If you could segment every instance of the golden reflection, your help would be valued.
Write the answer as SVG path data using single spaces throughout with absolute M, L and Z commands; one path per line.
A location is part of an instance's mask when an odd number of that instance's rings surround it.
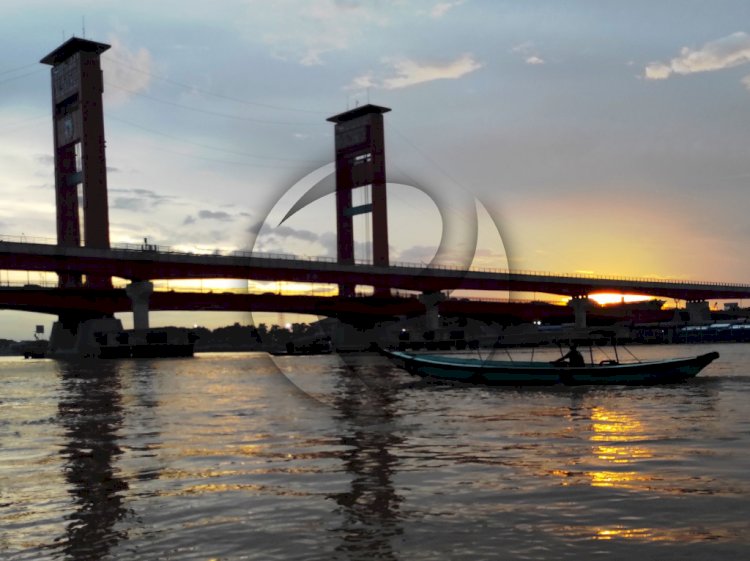
M 177 455 L 184 458 L 188 458 L 228 457 L 233 455 L 248 456 L 260 456 L 262 451 L 267 447 L 255 445 L 248 445 L 244 446 L 229 446 L 221 448 L 180 448 Z
M 592 424 L 591 429 L 593 433 L 590 438 L 591 443 L 596 443 L 593 448 L 593 454 L 597 459 L 614 464 L 627 464 L 653 457 L 653 453 L 649 449 L 635 443 L 644 439 L 646 435 L 646 430 L 642 422 L 627 414 L 611 411 L 601 407 L 595 407 L 592 411 L 591 416 Z M 601 472 L 607 475 L 592 479 L 592 484 L 596 485 L 603 481 L 612 481 L 614 472 Z M 627 482 L 634 480 L 626 474 L 621 474 L 620 481 Z
M 596 469 L 573 471 L 562 469 L 551 470 L 551 474 L 562 479 L 565 486 L 586 483 L 593 487 L 606 487 L 633 490 L 650 490 L 660 478 L 653 475 L 648 475 L 634 469 L 621 469 L 626 466 L 635 465 L 654 456 L 653 452 L 641 443 L 648 438 L 648 430 L 642 422 L 631 415 L 611 410 L 601 406 L 596 406 L 591 411 L 590 417 L 591 421 L 589 441 L 592 445 L 591 451 Z
M 634 471 L 598 470 L 594 471 L 582 471 L 576 472 L 558 469 L 548 472 L 552 475 L 563 479 L 562 486 L 585 484 L 586 483 L 593 487 L 608 487 L 635 490 L 639 490 L 650 489 L 659 478 L 638 473 Z
M 594 539 L 603 540 L 611 540 L 615 538 L 638 539 L 653 541 L 656 537 L 654 530 L 649 528 L 628 528 L 619 526 L 612 528 L 598 528 L 595 530 Z M 660 541 L 664 540 L 663 536 Z
M 634 442 L 642 441 L 646 432 L 644 425 L 641 421 L 627 414 L 609 410 L 603 407 L 598 406 L 593 408 L 591 415 L 592 424 L 591 429 L 592 433 L 589 439 L 593 443 L 592 453 L 596 459 L 607 464 L 626 465 L 645 459 L 653 457 L 652 451 Z M 637 490 L 649 487 L 654 478 L 632 470 L 623 471 L 607 469 L 586 472 L 592 487 L 608 487 Z
M 629 446 L 599 445 L 594 448 L 594 453 L 599 459 L 612 462 L 613 463 L 624 464 L 633 462 L 635 460 L 649 458 L 653 456 L 651 452 L 645 448 L 637 446 Z
M 269 448 L 265 445 L 249 444 L 244 444 L 237 446 L 231 447 L 231 453 L 243 456 L 256 456 L 264 452 Z
M 627 527 L 623 525 L 616 525 L 611 527 L 591 526 L 572 526 L 558 527 L 555 532 L 570 538 L 587 538 L 600 541 L 629 540 L 648 542 L 677 543 L 685 544 L 736 538 L 736 533 L 730 530 L 711 530 L 688 527 L 676 528 L 667 528 Z
M 616 487 L 626 489 L 641 489 L 646 487 L 643 483 L 654 481 L 653 477 L 648 476 L 631 471 L 626 472 L 614 471 L 593 471 L 588 473 L 592 486 L 597 487 Z
M 591 419 L 593 422 L 592 429 L 595 433 L 591 438 L 592 441 L 612 440 L 634 440 L 636 436 L 640 436 L 643 432 L 643 424 L 639 421 L 626 414 L 609 411 L 602 407 L 594 407 L 591 414 Z
M 330 458 L 339 458 L 341 450 L 339 446 L 330 450 L 288 452 L 284 451 L 274 451 L 270 445 L 246 444 L 239 445 L 227 445 L 221 448 L 195 447 L 189 447 L 179 448 L 178 456 L 187 458 L 204 457 L 240 456 L 257 457 L 269 460 L 295 461 L 302 460 L 312 460 Z M 299 446 L 313 446 L 317 441 L 307 440 L 300 442 Z
M 174 469 L 164 469 L 160 475 L 160 479 L 167 480 L 175 480 L 179 481 L 187 479 L 203 479 L 240 476 L 247 475 L 248 472 L 239 470 L 220 470 L 216 469 L 196 470 L 193 471 L 173 468 Z
M 162 490 L 157 494 L 161 497 L 173 497 L 193 495 L 205 495 L 217 493 L 226 493 L 237 492 L 290 497 L 308 497 L 316 494 L 313 492 L 292 489 L 278 485 L 270 485 L 247 483 L 208 483 L 206 484 L 195 484 L 176 489 Z

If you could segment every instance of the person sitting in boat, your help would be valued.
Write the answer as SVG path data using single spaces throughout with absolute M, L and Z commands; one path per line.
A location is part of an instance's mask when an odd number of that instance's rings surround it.
M 581 367 L 585 366 L 585 362 L 582 354 L 578 351 L 576 343 L 570 345 L 569 352 L 558 359 L 552 362 L 553 365 L 564 365 L 572 367 Z

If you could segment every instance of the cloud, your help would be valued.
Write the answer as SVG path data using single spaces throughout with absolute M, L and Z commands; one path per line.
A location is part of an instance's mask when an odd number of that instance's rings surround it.
M 385 64 L 389 67 L 388 76 L 379 80 L 375 78 L 372 72 L 356 77 L 346 89 L 352 90 L 373 87 L 391 90 L 403 88 L 436 80 L 447 79 L 457 79 L 482 67 L 482 63 L 476 61 L 472 54 L 466 53 L 452 61 L 439 63 L 426 63 L 404 58 L 398 59 L 384 59 Z
M 171 196 L 161 195 L 153 191 L 142 189 L 137 188 L 132 191 L 137 195 L 149 199 L 154 204 L 161 204 L 167 201 L 175 201 L 178 197 Z
M 540 65 L 545 64 L 545 60 L 539 55 L 533 42 L 527 41 L 512 47 L 511 52 L 519 54 L 524 57 L 524 63 L 532 65 Z
M 197 213 L 197 217 L 194 215 L 189 215 L 184 218 L 182 225 L 189 225 L 194 224 L 199 220 L 214 220 L 222 222 L 230 222 L 234 220 L 233 216 L 227 212 L 221 211 L 199 210 Z
M 429 263 L 434 258 L 436 253 L 437 253 L 438 247 L 433 245 L 428 246 L 426 245 L 416 245 L 405 249 L 400 252 L 396 260 L 397 262 L 412 263 Z
M 198 213 L 198 218 L 202 219 L 223 221 L 224 222 L 232 221 L 233 217 L 229 213 L 222 211 L 199 210 Z
M 318 240 L 318 234 L 308 230 L 296 229 L 282 225 L 268 232 L 268 235 L 275 235 L 284 238 L 293 238 L 305 241 L 313 242 Z
M 683 75 L 720 70 L 745 64 L 750 62 L 750 35 L 744 32 L 737 32 L 725 37 L 705 43 L 700 49 L 694 50 L 687 47 L 681 48 L 679 56 L 666 63 L 657 61 L 649 64 L 645 67 L 644 75 L 647 79 L 654 80 L 667 79 L 673 74 Z M 747 85 L 743 79 L 743 84 Z
M 123 104 L 135 94 L 147 90 L 150 84 L 152 67 L 152 57 L 147 49 L 141 48 L 136 51 L 130 51 L 116 35 L 110 35 L 108 41 L 112 48 L 102 56 L 102 67 L 106 82 L 105 87 L 106 104 L 111 105 Z
M 317 38 L 308 44 L 306 51 L 299 61 L 303 66 L 323 65 L 322 55 L 328 52 L 345 49 L 348 44 L 345 31 L 338 34 L 326 35 Z
M 672 72 L 671 68 L 667 65 L 660 63 L 652 63 L 645 68 L 645 77 L 652 80 L 665 79 L 669 77 Z
M 750 91 L 750 75 L 743 77 L 741 81 L 744 86 Z
M 320 235 L 319 239 L 319 243 L 325 248 L 325 257 L 337 257 L 337 233 L 328 231 Z
M 260 229 L 260 235 L 256 238 L 254 247 L 256 251 L 263 252 L 282 253 L 292 255 L 306 255 L 336 257 L 336 234 L 330 231 L 318 234 L 309 230 L 293 228 L 285 225 L 281 225 L 273 229 L 266 223 L 260 224 L 256 223 L 247 229 L 254 234 Z M 319 250 L 315 250 L 315 246 L 309 244 L 316 244 L 323 247 L 324 251 L 322 255 Z
M 154 210 L 163 203 L 169 201 L 174 201 L 174 197 L 160 195 L 153 191 L 139 188 L 132 189 L 118 188 L 110 188 L 109 192 L 116 196 L 112 199 L 112 208 L 131 211 L 142 212 Z
M 55 187 L 54 183 L 43 183 L 39 184 L 29 184 L 26 186 L 30 189 L 47 190 L 53 190 Z
M 129 197 L 115 197 L 112 202 L 111 205 L 113 209 L 126 210 L 140 212 L 147 210 L 147 203 L 143 198 Z
M 54 166 L 54 156 L 51 154 L 39 154 L 34 157 L 36 162 L 45 166 Z
M 370 71 L 360 76 L 354 78 L 350 84 L 346 89 L 351 90 L 365 90 L 369 88 L 375 88 L 379 87 L 374 77 L 374 73 Z
M 165 201 L 174 199 L 174 197 L 161 195 L 153 191 L 145 189 L 140 188 L 136 188 L 131 190 L 135 195 L 149 199 L 155 204 L 160 204 Z
M 247 231 L 251 233 L 258 234 L 262 232 L 263 238 L 274 236 L 284 239 L 291 238 L 309 242 L 314 242 L 319 241 L 319 235 L 312 231 L 301 229 L 296 229 L 285 225 L 281 225 L 275 228 L 270 228 L 260 221 L 248 227 Z
M 352 43 L 362 37 L 361 28 L 365 25 L 385 25 L 389 19 L 384 14 L 390 6 L 353 0 L 312 0 L 301 4 L 296 0 L 277 0 L 274 4 L 274 10 L 269 12 L 264 1 L 263 8 L 265 14 L 271 14 L 273 21 L 267 22 L 266 28 L 276 30 L 261 35 L 261 41 L 271 48 L 273 56 L 285 60 L 292 59 L 305 66 L 322 65 L 327 54 L 349 48 Z
M 399 60 L 392 63 L 396 75 L 385 79 L 383 83 L 384 89 L 397 89 L 440 79 L 457 79 L 480 68 L 482 64 L 476 61 L 472 55 L 467 53 L 455 60 L 447 63 L 440 63 L 426 64 L 406 59 Z
M 464 4 L 466 0 L 456 0 L 452 1 L 444 2 L 439 2 L 434 6 L 430 12 L 430 16 L 437 19 L 442 17 L 449 11 L 453 8 Z
M 336 258 L 337 256 L 337 233 L 330 231 L 319 234 L 318 243 L 324 248 L 325 252 L 321 257 Z M 362 256 L 371 256 L 372 252 L 371 242 L 359 242 L 355 240 L 354 245 L 355 256 L 359 259 Z

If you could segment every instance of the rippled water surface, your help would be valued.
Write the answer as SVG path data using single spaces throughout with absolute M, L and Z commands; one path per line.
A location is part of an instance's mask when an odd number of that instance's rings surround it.
M 639 347 L 641 358 L 681 356 L 719 350 L 722 357 L 694 381 L 673 387 L 508 389 L 432 384 L 417 380 L 376 356 L 272 358 L 264 354 L 205 354 L 186 359 L 75 363 L 0 358 L 0 560 L 192 560 L 355 559 L 360 560 L 507 559 L 747 559 L 750 553 L 750 345 Z

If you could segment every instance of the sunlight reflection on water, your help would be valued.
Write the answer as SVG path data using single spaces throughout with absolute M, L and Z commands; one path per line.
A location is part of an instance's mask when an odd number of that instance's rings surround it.
M 640 554 L 648 557 L 741 558 L 750 544 L 750 477 L 748 473 L 750 376 L 745 366 L 750 347 L 724 344 L 721 359 L 696 381 L 674 387 L 506 389 L 431 384 L 413 378 L 377 357 L 290 357 L 279 361 L 286 378 L 266 354 L 210 354 L 192 359 L 78 363 L 0 359 L 0 553 L 13 560 L 164 559 L 494 559 L 501 550 L 507 559 L 585 558 L 604 554 L 619 560 Z M 643 347 L 644 358 L 694 353 L 689 347 Z

